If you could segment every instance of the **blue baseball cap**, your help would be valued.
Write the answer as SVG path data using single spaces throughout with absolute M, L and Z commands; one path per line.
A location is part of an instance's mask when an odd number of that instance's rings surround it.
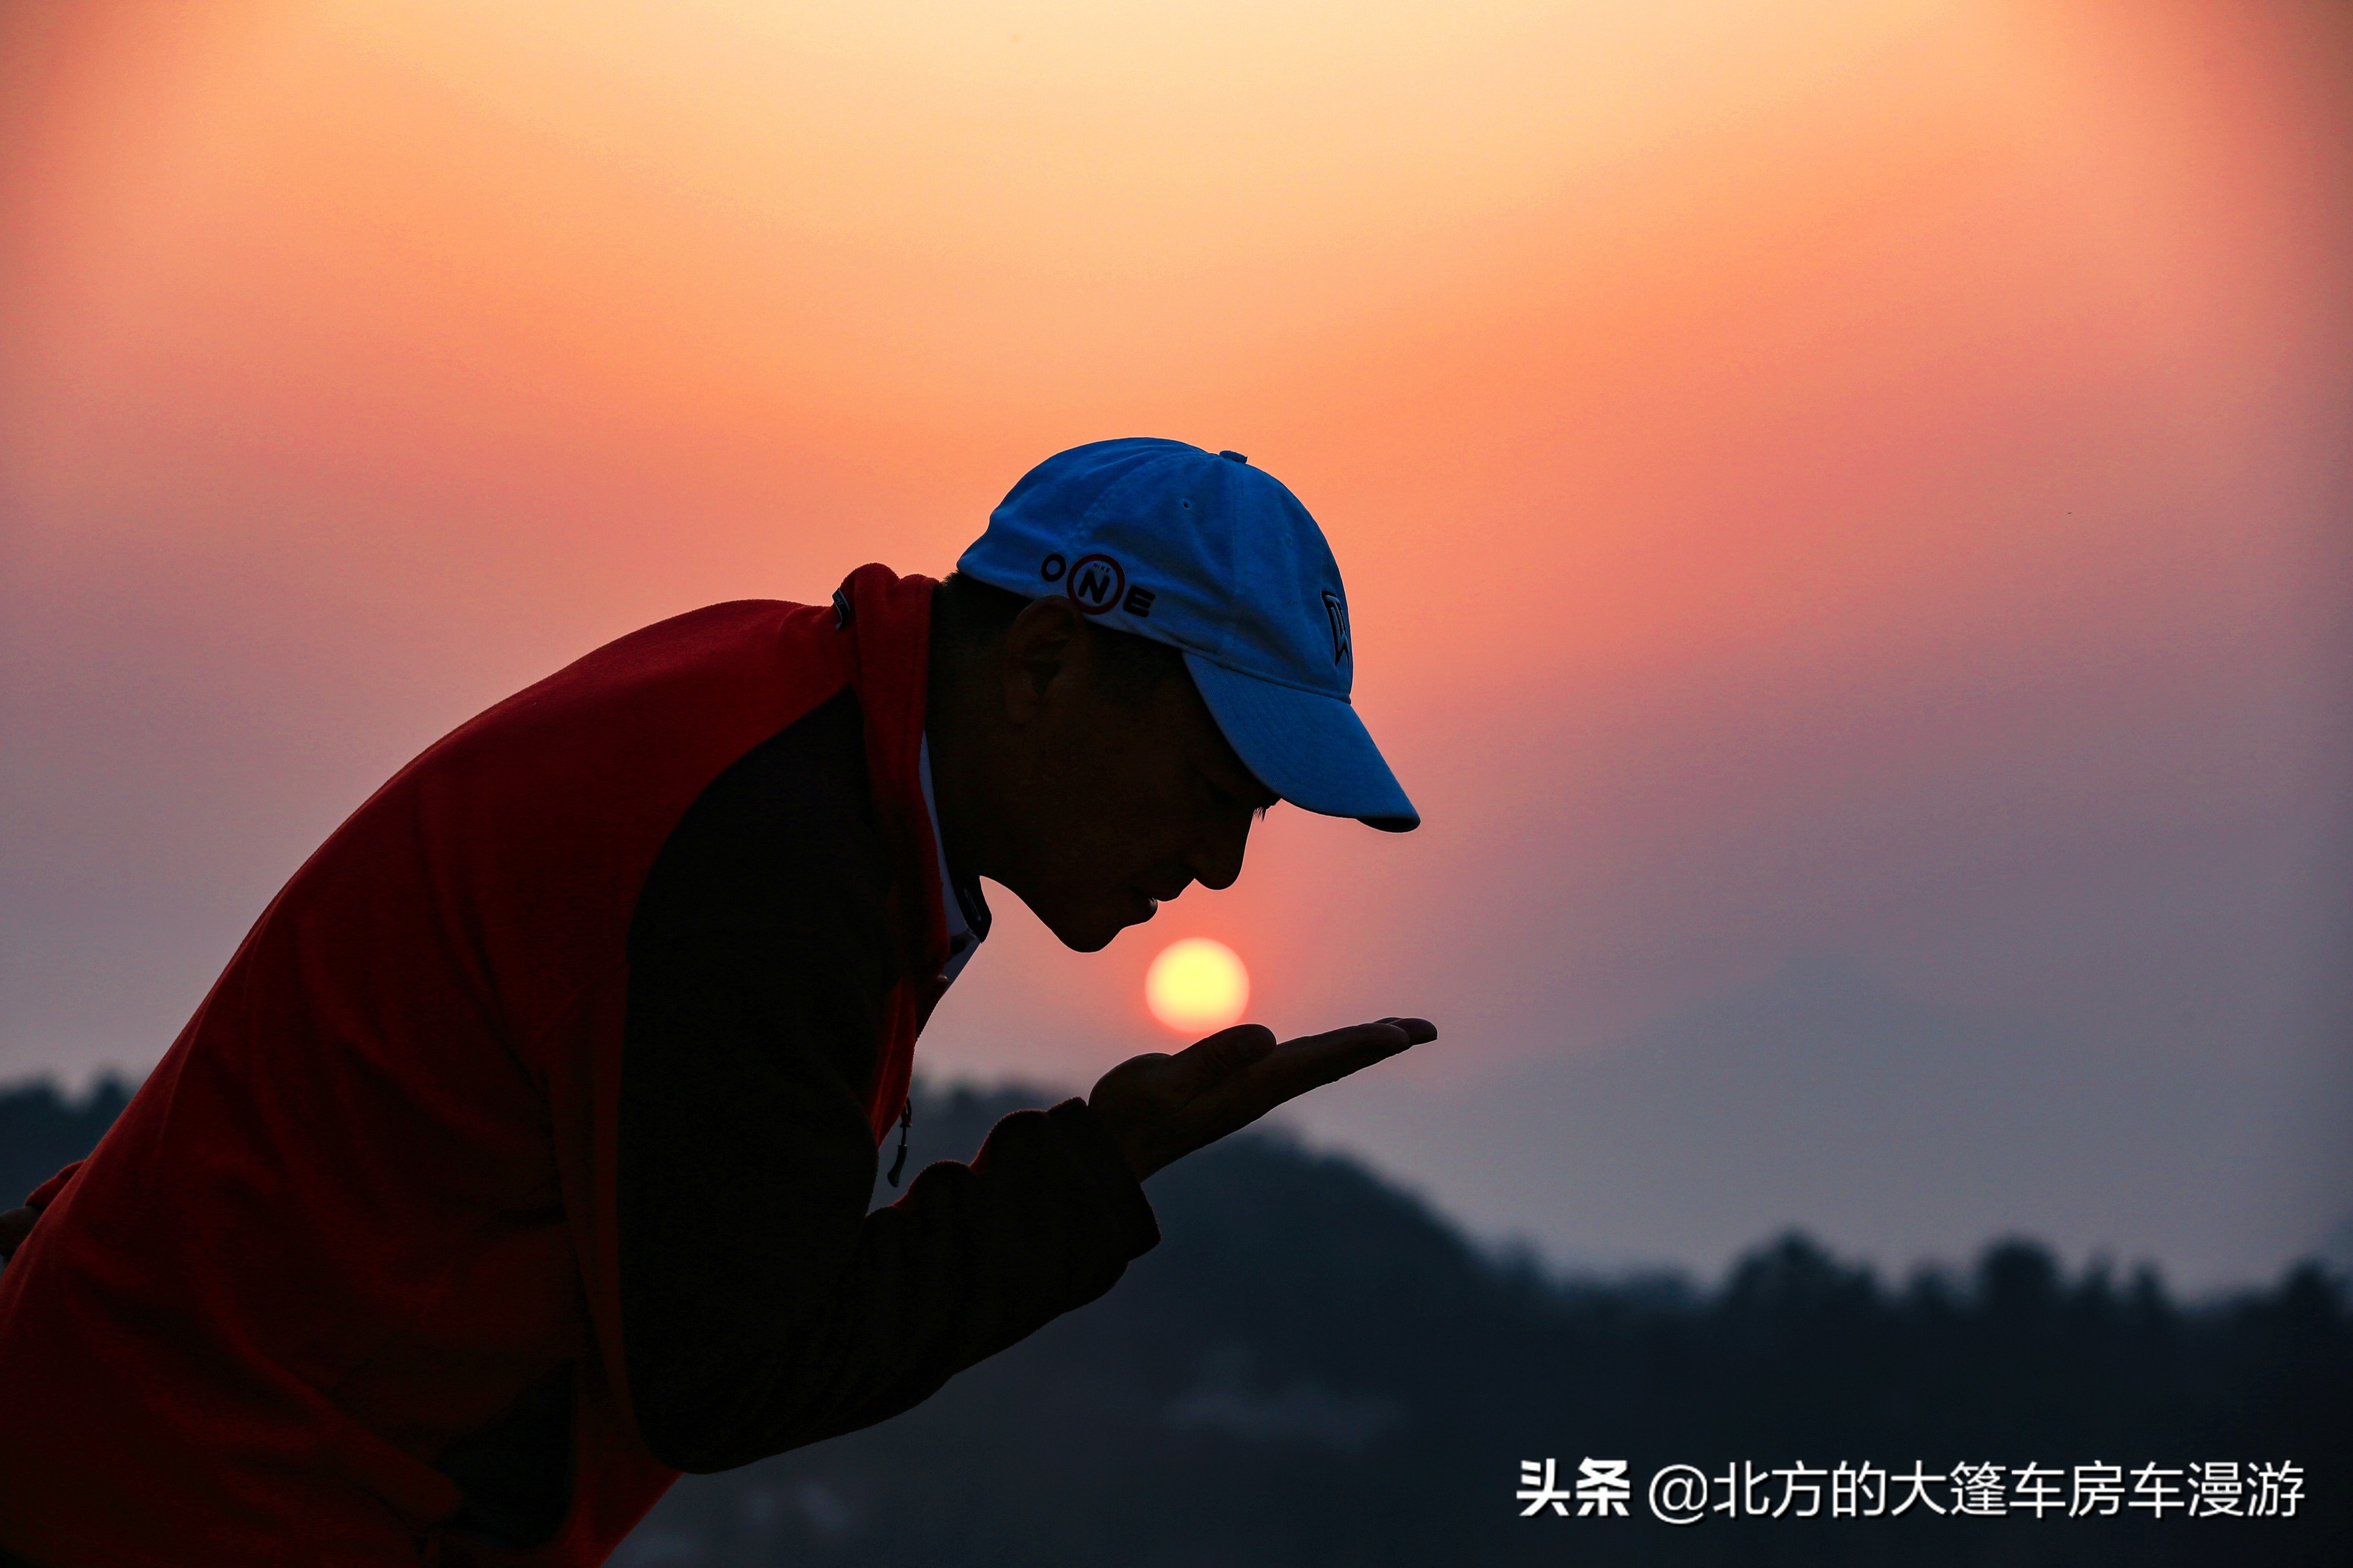
M 1137 437 L 1092 443 L 1060 453 L 1029 470 L 992 513 L 986 532 L 959 558 L 957 569 L 981 582 L 1032 599 L 1060 594 L 1105 626 L 1178 647 L 1203 699 L 1234 751 L 1267 789 L 1305 809 L 1398 832 L 1418 826 L 1420 819 L 1352 707 L 1353 647 L 1344 584 L 1323 531 L 1288 488 L 1234 451 L 1214 453 L 1175 440 Z

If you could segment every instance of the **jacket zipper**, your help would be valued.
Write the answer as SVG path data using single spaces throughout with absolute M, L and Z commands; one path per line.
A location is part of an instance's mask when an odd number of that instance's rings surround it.
M 887 1182 L 894 1188 L 898 1186 L 906 1162 L 908 1152 L 908 1136 L 912 1122 L 912 1095 L 902 1107 L 900 1121 L 900 1140 L 895 1157 L 886 1177 Z

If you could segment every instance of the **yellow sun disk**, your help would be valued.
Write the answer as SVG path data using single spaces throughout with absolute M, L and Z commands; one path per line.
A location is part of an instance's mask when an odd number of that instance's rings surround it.
M 1214 1032 L 1239 1021 L 1249 1005 L 1249 982 L 1246 969 L 1232 950 L 1210 938 L 1185 938 L 1167 946 L 1152 963 L 1145 978 L 1145 1001 L 1155 1017 L 1172 1029 L 1187 1033 Z

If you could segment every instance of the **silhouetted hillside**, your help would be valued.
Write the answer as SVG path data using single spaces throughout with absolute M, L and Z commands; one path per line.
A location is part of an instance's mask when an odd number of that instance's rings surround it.
M 881 1426 L 725 1475 L 686 1479 L 624 1548 L 617 1563 L 1159 1568 L 1528 1563 L 1987 1564 L 2339 1563 L 2348 1561 L 2353 1325 L 2340 1288 L 2315 1267 L 2292 1271 L 2276 1287 L 2193 1310 L 2173 1302 L 2154 1276 L 2066 1275 L 2031 1241 L 1997 1244 L 1965 1278 L 1923 1277 L 1894 1289 L 1793 1235 L 1758 1248 L 1714 1291 L 1662 1279 L 1567 1287 L 1484 1258 L 1444 1221 L 1354 1163 L 1248 1135 L 1177 1164 L 1150 1184 L 1166 1239 L 1109 1297 L 964 1375 L 923 1407 Z M 1831 1468 L 1841 1462 L 1934 1474 L 1988 1462 L 2009 1516 L 1831 1517 Z M 2194 1490 L 2209 1460 L 2238 1464 L 2241 1510 L 2263 1497 L 2256 1462 L 2299 1465 L 2305 1484 L 2295 1518 L 2200 1517 L 2133 1506 Z M 1627 1517 L 1521 1516 L 1522 1464 L 1551 1458 L 1565 1489 L 1585 1458 L 1628 1461 Z M 1765 1518 L 1709 1516 L 1684 1529 L 1659 1522 L 1645 1498 L 1651 1475 L 1679 1462 L 1714 1478 L 1746 1461 Z M 1037 1096 L 961 1092 L 918 1097 L 914 1161 L 969 1154 L 997 1115 Z M 0 1170 L 15 1170 L 29 1106 L 90 1131 L 95 1112 L 20 1091 L 0 1098 Z M 2074 1466 L 2117 1465 L 2117 1517 L 2067 1518 Z M 2028 1516 L 2016 1472 L 2030 1462 L 2056 1471 L 2057 1510 Z M 1953 1509 L 1949 1483 L 1927 1497 Z
M 43 1081 L 0 1088 L 0 1211 L 18 1206 L 29 1193 L 68 1163 L 85 1155 L 121 1112 L 135 1086 L 115 1077 L 100 1079 L 87 1094 L 77 1099 L 62 1095 L 54 1084 Z

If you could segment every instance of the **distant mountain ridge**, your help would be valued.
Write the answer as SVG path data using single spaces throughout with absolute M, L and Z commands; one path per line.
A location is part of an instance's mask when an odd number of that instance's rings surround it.
M 53 1083 L 43 1079 L 0 1088 L 0 1210 L 16 1207 L 36 1188 L 67 1164 L 84 1156 L 119 1115 L 137 1086 L 124 1078 L 111 1075 L 99 1079 L 82 1096 L 67 1096 Z
M 2316 1265 L 2293 1269 L 2277 1286 L 2191 1310 L 2173 1302 L 2155 1277 L 2067 1276 L 2031 1241 L 1997 1243 L 1966 1276 L 1926 1274 L 1894 1289 L 1793 1234 L 1755 1250 L 1714 1290 L 1667 1279 L 1567 1286 L 1483 1255 L 1446 1220 L 1353 1162 L 1248 1133 L 1177 1163 L 1148 1184 L 1165 1238 L 1108 1297 L 965 1373 L 922 1407 L 882 1426 L 730 1473 L 685 1479 L 613 1560 L 621 1566 L 770 1563 L 1021 1568 L 1293 1568 L 1484 1563 L 1939 1564 L 2343 1563 L 2353 1531 L 2353 1321 L 2341 1283 Z M 1678 1529 L 1650 1517 L 1641 1484 L 1662 1466 L 1924 1465 L 2183 1464 L 2293 1460 L 2307 1479 L 2296 1518 L 1960 1518 L 1914 1508 L 1905 1519 L 1715 1517 Z M 70 1159 L 120 1103 L 69 1100 L 38 1088 L 0 1091 L 0 1178 Z M 1626 1460 L 1636 1487 L 1628 1518 L 1521 1517 L 1522 1464 L 1555 1458 L 1566 1477 L 1592 1457 Z M 910 1165 L 970 1155 L 997 1117 L 1042 1095 L 918 1087 Z

